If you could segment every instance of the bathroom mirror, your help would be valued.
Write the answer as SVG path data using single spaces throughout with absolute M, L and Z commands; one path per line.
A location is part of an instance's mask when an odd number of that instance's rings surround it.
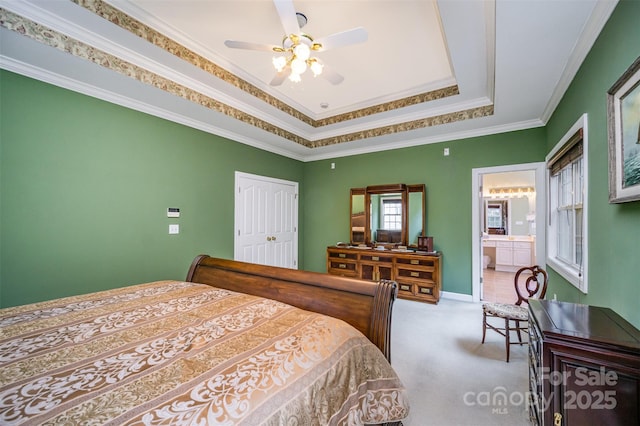
M 503 199 L 485 198 L 485 217 L 484 232 L 489 235 L 525 236 L 534 233 L 532 229 L 532 223 L 535 216 L 535 199 L 531 196 L 523 196 L 521 197 Z
M 350 209 L 350 228 L 352 245 L 365 244 L 415 246 L 418 236 L 425 236 L 425 184 L 410 185 L 400 184 L 371 186 L 364 188 L 355 188 L 351 190 Z

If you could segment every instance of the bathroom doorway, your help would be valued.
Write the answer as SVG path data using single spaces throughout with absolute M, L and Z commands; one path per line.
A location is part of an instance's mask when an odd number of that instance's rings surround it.
M 515 302 L 513 279 L 516 270 L 523 266 L 537 264 L 544 268 L 545 260 L 545 218 L 546 192 L 544 183 L 545 175 L 545 163 L 530 163 L 525 164 L 473 169 L 472 194 L 472 298 L 473 302 L 492 301 L 511 303 Z

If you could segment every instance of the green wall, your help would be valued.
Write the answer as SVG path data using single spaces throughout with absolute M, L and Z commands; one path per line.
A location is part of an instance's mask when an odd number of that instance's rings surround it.
M 547 150 L 551 149 L 580 117 L 584 113 L 588 113 L 588 145 L 589 167 L 588 178 L 589 288 L 586 296 L 553 271 L 550 275 L 550 293 L 557 293 L 559 299 L 594 305 L 610 307 L 640 329 L 640 280 L 638 276 L 638 268 L 640 240 L 640 201 L 612 205 L 608 201 L 608 166 L 607 91 L 626 70 L 640 55 L 640 1 L 623 0 L 618 5 L 546 127 Z
M 434 237 L 434 248 L 443 252 L 443 291 L 471 294 L 472 257 L 471 242 L 472 169 L 476 168 L 543 161 L 545 153 L 545 131 L 542 127 L 529 130 L 367 154 L 308 163 L 305 168 L 305 185 L 307 189 L 302 195 L 305 206 L 314 206 L 306 211 L 303 233 L 305 237 L 302 249 L 307 270 L 326 271 L 326 247 L 340 241 L 349 241 L 349 200 L 350 188 L 373 185 L 401 183 L 412 184 L 424 183 L 426 187 L 426 211 L 427 225 L 426 234 Z M 449 157 L 443 156 L 443 147 L 450 147 Z M 329 166 L 332 161 L 336 166 L 334 170 Z
M 234 174 L 236 170 L 300 182 L 302 192 L 303 163 L 253 148 L 167 121 L 7 72 L 0 72 L 1 121 L 0 126 L 0 232 L 0 272 L 1 306 L 7 306 L 160 279 L 184 279 L 191 261 L 200 252 L 233 259 Z M 177 207 L 182 210 L 180 219 L 167 219 L 167 207 Z M 179 223 L 180 235 L 168 235 L 168 223 Z M 300 223 L 304 216 L 304 206 L 300 204 Z
M 546 127 L 362 155 L 304 163 L 270 153 L 3 71 L 0 75 L 0 306 L 6 306 L 153 280 L 183 278 L 191 259 L 200 252 L 228 258 L 233 257 L 233 186 L 235 170 L 300 182 L 299 225 L 300 268 L 324 272 L 326 246 L 349 239 L 349 188 L 392 183 L 425 183 L 427 188 L 427 234 L 434 237 L 435 248 L 444 252 L 443 290 L 471 295 L 471 171 L 476 168 L 541 161 L 583 112 L 589 113 L 589 294 L 584 296 L 551 270 L 550 294 L 556 293 L 560 299 L 611 307 L 640 328 L 640 289 L 636 272 L 640 237 L 640 202 L 608 204 L 607 167 L 606 92 L 640 53 L 640 1 L 621 1 Z M 167 207 L 181 207 L 180 235 L 168 236 Z M 450 147 L 451 156 L 443 157 L 443 147 Z

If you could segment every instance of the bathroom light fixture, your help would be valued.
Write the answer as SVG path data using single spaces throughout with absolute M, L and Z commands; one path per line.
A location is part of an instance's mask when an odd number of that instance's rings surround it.
M 500 188 L 491 188 L 489 191 L 489 195 L 493 198 L 510 198 L 527 196 L 535 194 L 535 188 L 531 187 L 504 187 Z

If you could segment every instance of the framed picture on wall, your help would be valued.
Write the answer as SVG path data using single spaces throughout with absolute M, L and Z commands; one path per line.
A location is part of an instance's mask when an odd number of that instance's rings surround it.
M 638 57 L 625 73 L 618 79 L 608 92 L 609 174 L 609 203 L 619 203 L 640 200 L 640 57 Z

